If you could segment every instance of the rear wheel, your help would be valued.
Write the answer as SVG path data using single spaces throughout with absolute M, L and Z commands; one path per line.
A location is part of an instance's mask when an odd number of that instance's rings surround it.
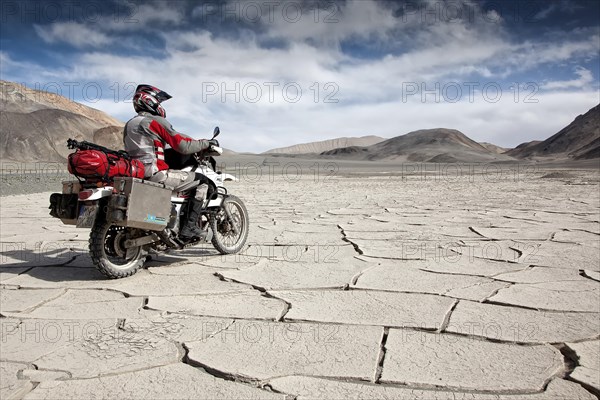
M 103 274 L 109 278 L 114 279 L 127 277 L 136 273 L 143 265 L 147 252 L 143 250 L 141 246 L 133 249 L 128 256 L 124 244 L 127 237 L 128 228 L 113 225 L 109 222 L 105 221 L 96 221 L 92 229 L 89 242 L 90 256 L 96 268 Z
M 242 201 L 234 195 L 228 195 L 223 202 L 221 211 L 215 216 L 211 218 L 211 227 L 213 231 L 212 245 L 222 254 L 231 254 L 239 252 L 244 246 L 248 236 L 249 228 L 249 221 L 247 209 Z M 226 214 L 225 210 L 229 211 Z M 232 227 L 235 226 L 235 231 Z

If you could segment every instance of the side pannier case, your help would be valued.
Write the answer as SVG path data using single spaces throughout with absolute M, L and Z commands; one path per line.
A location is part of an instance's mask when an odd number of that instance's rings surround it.
M 131 177 L 118 177 L 114 179 L 114 188 L 116 193 L 111 196 L 108 209 L 108 219 L 116 225 L 156 231 L 161 231 L 166 228 L 171 216 L 171 198 L 172 190 L 162 184 Z

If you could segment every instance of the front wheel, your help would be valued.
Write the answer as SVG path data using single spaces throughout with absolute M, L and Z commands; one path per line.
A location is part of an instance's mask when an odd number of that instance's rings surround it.
M 124 243 L 127 237 L 127 228 L 114 225 L 106 221 L 97 221 L 92 228 L 89 241 L 90 255 L 92 260 L 96 268 L 107 277 L 113 279 L 123 278 L 133 275 L 142 267 L 146 257 L 146 253 L 141 246 L 134 248 L 127 257 L 127 251 L 124 247 Z
M 249 219 L 247 210 L 243 202 L 237 197 L 229 194 L 223 201 L 221 209 L 217 215 L 211 218 L 211 228 L 213 231 L 212 245 L 222 254 L 231 254 L 239 252 L 244 246 L 248 236 L 249 228 Z

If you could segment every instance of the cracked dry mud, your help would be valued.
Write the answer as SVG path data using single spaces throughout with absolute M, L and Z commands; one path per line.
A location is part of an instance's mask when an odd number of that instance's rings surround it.
M 501 182 L 478 174 L 441 183 L 419 176 L 391 177 L 343 177 L 292 182 L 276 176 L 276 182 L 237 182 L 229 188 L 247 202 L 251 223 L 248 245 L 239 255 L 221 256 L 208 245 L 154 257 L 140 273 L 122 280 L 106 280 L 93 267 L 87 253 L 87 230 L 78 230 L 48 216 L 48 194 L 1 198 L 2 265 L 0 269 L 0 399 L 114 398 L 383 399 L 594 399 L 600 392 L 600 194 L 596 171 L 577 171 L 579 178 L 568 181 L 541 179 L 542 171 Z

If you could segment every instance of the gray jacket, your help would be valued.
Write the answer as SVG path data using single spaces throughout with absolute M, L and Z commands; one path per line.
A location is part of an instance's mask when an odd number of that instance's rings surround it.
M 209 146 L 208 141 L 203 139 L 197 140 L 191 138 L 174 130 L 171 124 L 164 118 L 153 115 L 147 112 L 140 112 L 139 114 L 127 122 L 124 128 L 124 136 L 123 138 L 125 149 L 132 157 L 141 161 L 145 167 L 145 177 L 148 178 L 160 171 L 169 169 L 164 158 L 164 149 L 167 144 L 176 151 L 183 154 L 190 154 L 205 150 Z

